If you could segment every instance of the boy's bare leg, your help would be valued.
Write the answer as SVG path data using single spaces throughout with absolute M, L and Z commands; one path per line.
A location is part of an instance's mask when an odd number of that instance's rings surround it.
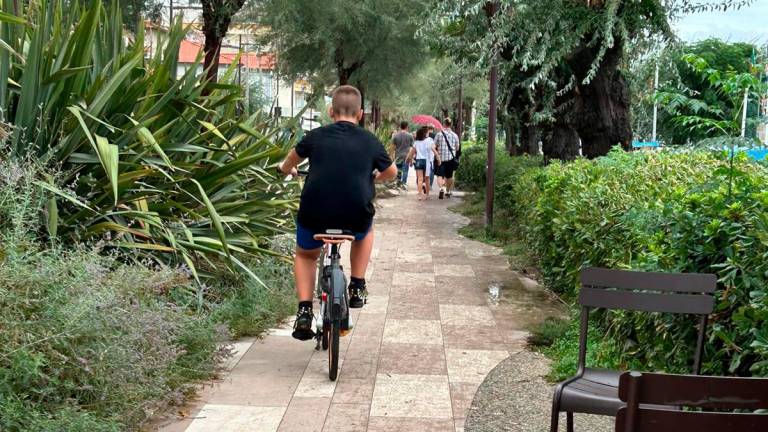
M 353 278 L 364 279 L 372 251 L 374 242 L 374 230 L 372 226 L 364 239 L 352 242 L 350 258 L 351 262 L 351 275 Z
M 312 301 L 316 275 L 317 271 L 317 262 L 321 249 L 307 250 L 301 248 L 297 246 L 294 261 L 294 270 L 297 295 L 299 301 Z

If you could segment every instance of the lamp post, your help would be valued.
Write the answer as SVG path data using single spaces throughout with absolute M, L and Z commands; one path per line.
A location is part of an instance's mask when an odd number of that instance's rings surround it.
M 489 87 L 488 140 L 486 176 L 486 195 L 485 218 L 485 226 L 488 231 L 493 227 L 493 219 L 495 179 L 495 153 L 496 137 L 497 103 L 497 90 L 498 72 L 496 61 L 495 46 L 492 47 L 491 67 L 489 77 Z M 499 7 L 498 1 L 486 2 L 485 9 L 490 29 L 492 23 L 492 19 Z

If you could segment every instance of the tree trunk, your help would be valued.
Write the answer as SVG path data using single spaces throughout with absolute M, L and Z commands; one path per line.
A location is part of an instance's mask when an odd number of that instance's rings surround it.
M 565 122 L 559 119 L 552 127 L 551 133 L 548 134 L 543 141 L 543 152 L 545 157 L 545 161 L 552 159 L 557 159 L 565 161 L 575 160 L 578 156 L 579 142 L 579 136 L 575 129 Z
M 246 0 L 202 0 L 202 6 L 203 26 L 202 30 L 205 37 L 204 48 L 204 68 L 206 72 L 206 78 L 211 83 L 216 83 L 218 79 L 219 62 L 221 47 L 223 39 L 227 32 L 233 15 L 241 9 Z M 204 94 L 209 94 L 209 90 L 205 87 Z
M 616 34 L 616 45 L 608 50 L 595 76 L 589 84 L 576 86 L 575 92 L 575 102 L 573 124 L 582 140 L 583 156 L 593 158 L 607 154 L 613 146 L 620 145 L 625 149 L 629 149 L 632 136 L 630 113 L 630 97 L 627 81 L 618 69 L 623 51 L 623 40 Z M 586 77 L 600 47 L 584 46 L 567 61 L 580 83 Z
M 520 132 L 520 144 L 521 150 L 524 154 L 535 155 L 539 155 L 539 149 L 540 131 L 536 126 L 528 124 L 529 125 L 523 125 Z
M 365 90 L 361 83 L 359 81 L 357 87 L 360 92 L 361 96 L 361 105 L 362 115 L 359 121 L 359 126 L 365 128 L 366 124 L 365 107 Z

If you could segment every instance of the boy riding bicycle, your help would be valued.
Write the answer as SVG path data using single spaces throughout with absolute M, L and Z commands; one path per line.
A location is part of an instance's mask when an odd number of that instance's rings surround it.
M 308 157 L 310 164 L 310 170 L 302 192 L 296 224 L 296 250 L 294 264 L 295 280 L 299 305 L 293 333 L 293 337 L 300 340 L 308 340 L 313 337 L 312 324 L 313 317 L 312 302 L 318 258 L 323 242 L 314 239 L 314 235 L 330 229 L 338 229 L 353 232 L 355 239 L 351 248 L 351 280 L 349 286 L 349 308 L 363 308 L 366 293 L 365 276 L 373 245 L 374 181 L 384 182 L 395 178 L 397 170 L 381 142 L 374 135 L 357 125 L 363 114 L 361 107 L 361 94 L 355 87 L 344 85 L 334 90 L 329 114 L 335 123 L 308 132 L 280 165 L 280 171 L 285 174 L 297 175 L 296 166 Z

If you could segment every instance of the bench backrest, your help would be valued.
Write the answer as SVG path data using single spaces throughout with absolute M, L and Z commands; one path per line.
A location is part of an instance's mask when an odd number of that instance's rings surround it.
M 596 308 L 699 315 L 699 326 L 696 351 L 693 370 L 697 375 L 700 371 L 701 359 L 708 316 L 714 309 L 714 293 L 717 287 L 717 278 L 714 274 L 645 272 L 597 268 L 586 268 L 580 274 L 581 288 L 579 295 L 579 303 L 582 307 L 579 364 L 580 370 L 585 367 L 589 309 Z
M 742 378 L 627 372 L 620 377 L 619 398 L 628 405 L 619 411 L 616 423 L 616 432 L 679 432 L 683 430 L 702 432 L 723 432 L 768 431 L 768 414 L 753 413 L 754 411 L 768 409 L 768 379 L 758 378 Z M 641 404 L 674 406 L 679 409 L 670 410 L 654 409 L 641 406 Z M 683 410 L 679 408 L 691 408 L 707 410 L 720 410 L 717 412 Z M 721 410 L 741 410 L 741 412 L 725 412 Z

